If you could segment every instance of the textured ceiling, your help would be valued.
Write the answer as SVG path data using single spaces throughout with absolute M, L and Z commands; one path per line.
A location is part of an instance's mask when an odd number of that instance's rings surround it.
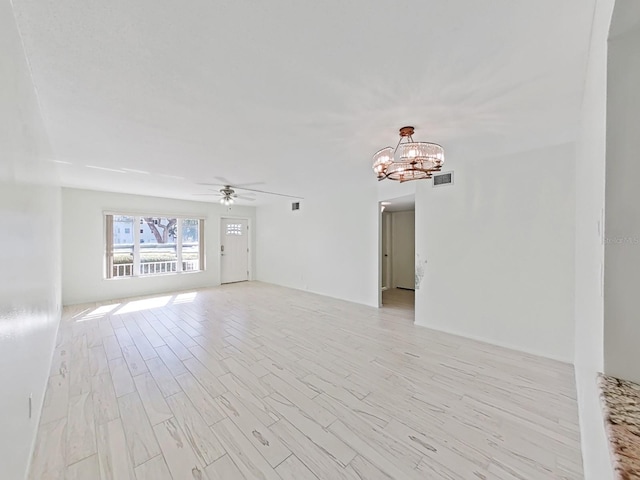
M 377 184 L 370 170 L 370 157 L 377 149 L 397 141 L 397 128 L 408 123 L 416 126 L 415 138 L 443 144 L 448 159 L 467 161 L 574 140 L 577 131 L 594 1 L 571 0 L 345 1 L 304 2 L 289 0 L 254 1 L 84 0 L 12 0 L 60 176 L 62 185 L 202 200 L 206 187 L 195 185 L 222 177 L 238 183 L 260 182 L 254 188 L 302 196 L 333 184 Z

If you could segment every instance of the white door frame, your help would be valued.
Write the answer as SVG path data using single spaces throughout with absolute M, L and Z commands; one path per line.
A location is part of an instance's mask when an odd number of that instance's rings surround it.
M 377 255 L 378 277 L 377 286 L 378 304 L 378 308 L 382 308 L 382 237 L 383 233 L 382 224 L 382 201 L 378 201 L 377 205 L 378 221 L 378 244 Z
M 248 258 L 248 281 L 253 281 L 253 230 L 252 219 L 246 216 L 228 215 L 221 215 L 218 220 L 217 256 L 218 260 L 218 284 L 221 285 L 222 275 L 221 247 L 222 243 L 221 239 L 222 235 L 221 225 L 223 219 L 231 219 L 246 220 L 247 222 L 249 232 L 248 239 L 248 247 L 249 251 L 247 252 Z
M 381 259 L 380 257 L 381 265 L 381 271 L 382 273 L 380 286 L 382 290 L 395 288 L 393 281 L 393 264 L 392 260 L 393 240 L 393 222 L 394 218 L 391 212 L 387 212 L 386 216 L 387 220 L 387 232 L 384 228 L 384 223 L 385 213 L 381 211 Z M 386 251 L 388 255 L 385 257 L 384 247 L 386 243 Z M 385 262 L 386 264 L 386 277 L 384 273 Z
M 378 306 L 380 309 L 383 305 L 382 300 L 382 261 L 383 263 L 382 254 L 382 240 L 383 236 L 382 219 L 382 202 L 386 203 L 392 200 L 381 200 L 377 201 L 378 235 L 377 262 L 378 270 L 377 292 L 378 298 Z M 390 288 L 394 288 L 393 283 L 393 258 L 389 263 L 389 268 L 387 274 L 391 276 Z M 393 226 L 393 219 L 391 214 L 389 221 L 391 222 L 390 226 L 391 230 Z M 391 235 L 391 245 L 393 245 L 393 232 Z M 414 323 L 415 321 L 415 309 L 414 311 Z M 415 223 L 415 217 L 414 219 L 414 225 Z

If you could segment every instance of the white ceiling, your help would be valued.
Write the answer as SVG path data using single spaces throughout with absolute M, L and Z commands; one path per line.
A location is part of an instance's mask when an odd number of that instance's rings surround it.
M 370 169 L 370 157 L 377 149 L 397 141 L 397 128 L 408 123 L 416 127 L 415 138 L 445 145 L 447 157 L 467 161 L 574 140 L 577 131 L 594 0 L 464 0 L 376 1 L 366 0 L 307 2 L 288 0 L 178 1 L 162 0 L 12 0 L 55 157 L 62 185 L 201 200 L 206 197 L 192 195 L 208 191 L 197 182 L 214 182 L 221 176 L 238 183 L 261 182 L 255 188 L 301 196 L 336 183 L 377 183 Z M 267 198 L 258 194 L 257 205 Z

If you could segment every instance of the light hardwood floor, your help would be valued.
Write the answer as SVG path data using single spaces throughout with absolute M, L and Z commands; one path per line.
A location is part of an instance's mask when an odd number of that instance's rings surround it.
M 404 317 L 395 309 L 377 309 L 261 283 L 254 282 L 99 305 L 85 305 L 64 309 L 30 475 L 33 480 L 58 479 L 178 480 L 197 479 L 504 479 L 578 479 L 583 478 L 573 370 L 569 365 L 414 326 L 410 309 Z
M 410 324 L 414 322 L 415 302 L 415 292 L 412 290 L 395 288 L 391 289 L 385 290 L 382 293 L 382 306 L 385 310 L 384 314 L 388 316 L 390 315 L 394 315 L 399 319 L 403 319 L 407 321 L 405 323 Z

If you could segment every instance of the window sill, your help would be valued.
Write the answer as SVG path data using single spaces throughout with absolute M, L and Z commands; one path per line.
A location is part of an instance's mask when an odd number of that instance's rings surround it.
M 103 278 L 103 280 L 109 281 L 130 280 L 128 279 L 145 278 L 162 277 L 173 276 L 190 275 L 201 274 L 206 273 L 206 270 L 199 270 L 195 271 L 175 272 L 160 273 L 152 274 L 147 274 L 131 276 L 122 276 L 107 278 Z

